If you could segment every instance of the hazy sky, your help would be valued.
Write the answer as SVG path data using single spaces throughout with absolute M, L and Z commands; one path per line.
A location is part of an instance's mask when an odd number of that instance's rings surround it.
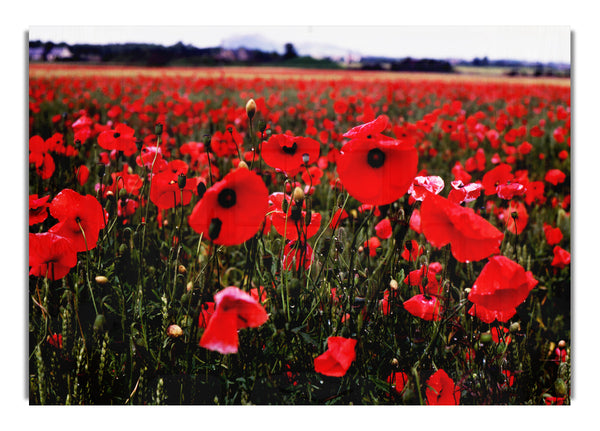
M 507 59 L 569 63 L 571 55 L 571 34 L 568 26 L 302 26 L 291 26 L 150 26 L 88 26 L 76 27 L 54 26 L 33 26 L 29 28 L 29 39 L 58 42 L 77 43 L 114 43 L 137 42 L 171 45 L 181 42 L 199 47 L 219 46 L 222 41 L 233 36 L 258 34 L 282 47 L 287 42 L 298 44 L 308 42 L 329 44 L 365 55 L 377 55 L 397 57 L 461 58 L 468 59 L 487 56 L 491 59 Z

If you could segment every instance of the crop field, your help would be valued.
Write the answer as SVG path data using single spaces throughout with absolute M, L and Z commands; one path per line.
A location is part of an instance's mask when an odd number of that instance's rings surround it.
M 31 64 L 29 68 L 29 206 L 28 379 L 30 405 L 569 405 L 571 392 L 571 85 L 569 79 L 262 68 L 153 68 Z

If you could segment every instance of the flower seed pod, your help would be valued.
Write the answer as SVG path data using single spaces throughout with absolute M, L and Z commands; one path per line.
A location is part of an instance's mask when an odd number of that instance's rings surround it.
M 293 200 L 297 202 L 301 202 L 304 200 L 305 196 L 304 192 L 301 187 L 296 187 L 293 191 L 292 196 Z
M 242 160 L 242 161 L 239 162 L 238 167 L 239 168 L 249 169 L 248 168 L 248 166 L 246 162 Z
M 256 112 L 257 106 L 255 101 L 253 100 L 255 99 L 251 99 L 247 102 L 246 107 L 246 112 L 249 119 L 252 120 Z
M 179 189 L 181 190 L 185 188 L 187 179 L 185 174 L 181 173 L 180 175 L 179 173 L 177 180 Z

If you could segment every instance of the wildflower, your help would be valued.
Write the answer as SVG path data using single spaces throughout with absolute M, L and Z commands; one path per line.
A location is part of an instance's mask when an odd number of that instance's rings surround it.
M 239 244 L 251 238 L 259 229 L 265 217 L 268 206 L 268 191 L 262 179 L 253 172 L 243 168 L 232 171 L 221 180 L 208 189 L 201 200 L 194 208 L 188 220 L 191 227 L 197 232 L 203 234 L 217 244 L 226 246 Z
M 201 338 L 199 345 L 204 348 L 218 352 L 222 354 L 237 353 L 239 344 L 238 333 L 240 329 L 252 327 L 259 327 L 268 320 L 268 316 L 264 308 L 259 304 L 257 300 L 233 285 L 222 290 L 215 295 L 215 311 L 208 322 L 207 326 Z
M 460 396 L 461 394 L 460 389 L 448 375 L 444 370 L 440 369 L 433 374 L 432 374 L 427 381 L 426 398 L 428 405 L 456 405 L 460 404 Z
M 337 377 L 341 377 L 345 375 L 356 357 L 355 347 L 357 343 L 357 340 L 341 337 L 329 337 L 327 340 L 328 349 L 322 354 L 314 359 L 314 363 L 315 371 L 326 376 Z
M 51 280 L 58 280 L 66 276 L 69 272 L 77 263 L 77 254 L 72 245 L 71 240 L 56 234 L 48 232 L 46 233 L 29 233 L 29 264 L 30 268 L 29 275 L 41 277 L 47 277 Z

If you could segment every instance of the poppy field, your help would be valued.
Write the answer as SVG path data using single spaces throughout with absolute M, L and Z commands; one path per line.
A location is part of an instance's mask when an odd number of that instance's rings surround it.
M 332 405 L 569 405 L 571 389 L 571 88 L 569 79 L 502 77 L 256 68 L 178 68 L 160 69 L 32 65 L 29 69 L 29 335 L 29 404 L 176 405 Z

